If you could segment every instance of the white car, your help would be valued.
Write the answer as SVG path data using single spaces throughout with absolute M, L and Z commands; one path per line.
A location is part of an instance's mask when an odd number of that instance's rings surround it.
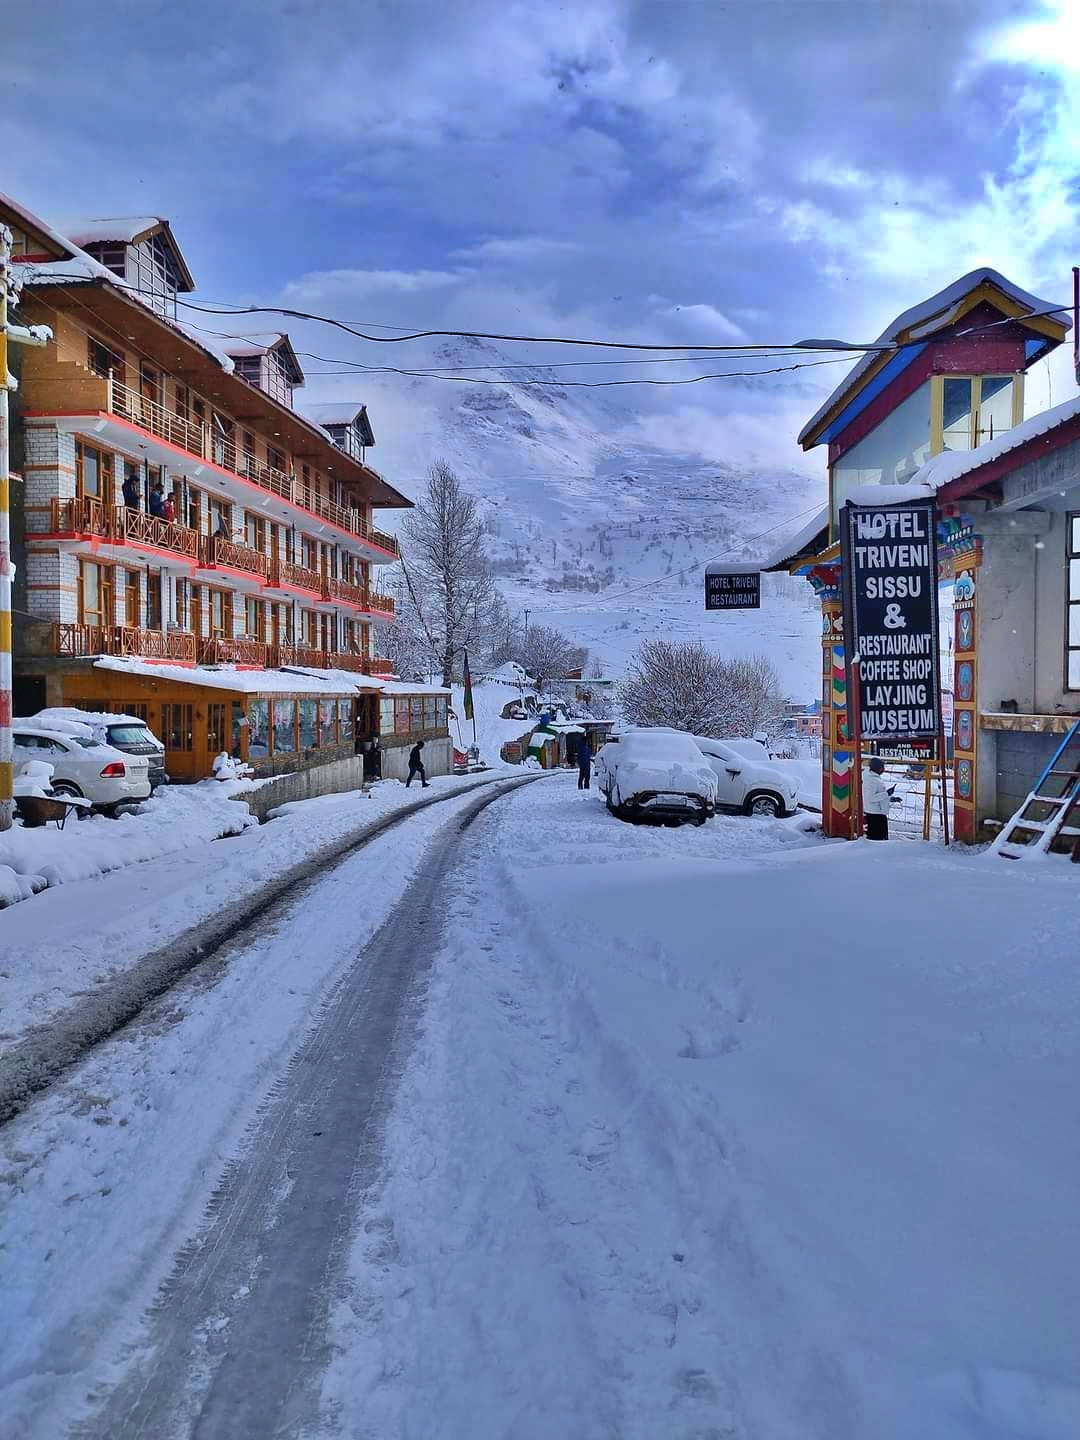
M 87 711 L 73 707 L 52 707 L 26 718 L 25 724 L 59 733 L 93 738 L 102 744 L 110 745 L 128 755 L 145 756 L 149 769 L 148 777 L 153 789 L 169 783 L 164 761 L 164 746 L 141 718 L 120 713 Z
M 798 809 L 798 788 L 796 782 L 775 765 L 756 761 L 730 746 L 727 742 L 706 737 L 694 737 L 694 742 L 715 773 L 718 784 L 716 799 L 716 807 L 752 815 L 788 816 Z
M 12 723 L 14 772 L 16 776 L 27 762 L 40 761 L 53 766 L 52 793 L 84 797 L 96 808 L 108 814 L 124 803 L 146 799 L 151 792 L 147 757 L 126 754 L 91 737 L 55 731 L 16 719 Z
M 642 729 L 623 733 L 616 741 L 603 745 L 594 762 L 597 781 L 611 812 L 625 819 L 654 818 L 673 825 L 687 820 L 700 825 L 714 813 L 717 778 L 690 736 L 675 731 Z

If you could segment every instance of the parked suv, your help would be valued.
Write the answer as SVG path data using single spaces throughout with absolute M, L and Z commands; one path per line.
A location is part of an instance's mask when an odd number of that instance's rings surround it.
M 12 724 L 14 770 L 16 775 L 28 761 L 41 761 L 53 766 L 52 792 L 57 795 L 70 795 L 87 798 L 95 808 L 109 814 L 125 803 L 146 799 L 151 793 L 146 757 L 126 754 L 90 736 L 65 733 L 17 719 Z
M 148 776 L 152 790 L 169 783 L 164 760 L 164 746 L 142 719 L 132 715 L 87 711 L 72 707 L 50 707 L 29 718 L 26 723 L 41 726 L 58 732 L 87 735 L 126 754 L 147 758 Z
M 728 742 L 705 737 L 694 737 L 697 746 L 717 776 L 716 804 L 718 809 L 737 811 L 750 815 L 785 816 L 795 813 L 798 807 L 798 791 L 796 783 L 776 765 L 758 762 Z M 756 742 L 739 742 L 742 747 Z
M 672 825 L 687 821 L 702 825 L 713 814 L 718 779 L 690 736 L 680 732 L 657 729 L 635 729 L 604 745 L 596 756 L 596 778 L 610 811 L 622 819 L 656 819 Z

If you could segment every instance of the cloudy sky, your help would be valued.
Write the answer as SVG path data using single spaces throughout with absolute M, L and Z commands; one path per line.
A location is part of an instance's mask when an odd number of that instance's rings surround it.
M 354 321 L 705 344 L 791 340 L 810 334 L 870 340 L 896 312 L 978 263 L 991 263 L 1039 294 L 1066 302 L 1080 223 L 1080 3 L 989 0 L 975 7 L 955 0 L 700 0 L 490 3 L 360 0 L 118 0 L 109 6 L 48 0 L 7 16 L 3 67 L 3 187 L 50 220 L 144 212 L 169 215 L 206 298 L 239 302 L 278 299 Z M 838 376 L 828 367 L 749 386 L 730 381 L 626 392 L 671 435 L 703 449 L 736 443 L 752 460 L 794 461 L 793 433 Z M 325 354 L 371 360 L 375 348 L 323 333 Z M 1062 399 L 1068 368 L 1059 363 L 1053 381 Z M 1045 405 L 1044 376 L 1031 397 Z

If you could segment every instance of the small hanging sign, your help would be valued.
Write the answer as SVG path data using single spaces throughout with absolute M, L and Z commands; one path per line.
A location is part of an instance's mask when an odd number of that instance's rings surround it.
M 743 568 L 727 567 L 710 564 L 705 571 L 705 610 L 740 610 L 760 608 L 760 571 Z

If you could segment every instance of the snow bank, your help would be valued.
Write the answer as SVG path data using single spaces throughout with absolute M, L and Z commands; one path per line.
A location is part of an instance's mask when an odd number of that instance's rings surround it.
M 240 833 L 257 823 L 245 807 L 217 794 L 211 782 L 199 785 L 158 790 L 155 796 L 141 804 L 137 813 L 121 813 L 115 820 L 93 814 L 82 820 L 71 819 L 63 831 L 50 827 L 27 829 L 18 824 L 0 838 L 0 865 L 28 879 L 35 893 L 46 887 L 82 880 L 184 849 L 198 843 Z

